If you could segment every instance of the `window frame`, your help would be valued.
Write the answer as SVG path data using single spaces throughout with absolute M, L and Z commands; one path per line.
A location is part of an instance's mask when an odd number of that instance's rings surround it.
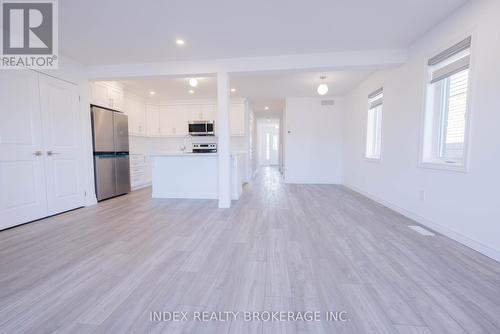
M 465 173 L 469 171 L 470 163 L 471 139 L 471 133 L 473 114 L 472 112 L 475 71 L 475 61 L 477 42 L 477 34 L 475 31 L 464 34 L 450 43 L 447 43 L 448 46 L 442 47 L 427 55 L 423 61 L 423 98 L 420 128 L 420 137 L 418 155 L 418 167 L 422 168 Z M 445 159 L 437 159 L 432 161 L 425 159 L 426 145 L 432 145 L 431 150 L 436 150 L 436 138 L 435 129 L 431 130 L 432 138 L 426 138 L 426 129 L 428 125 L 428 112 L 429 104 L 430 90 L 429 88 L 432 72 L 429 67 L 428 60 L 435 55 L 469 37 L 473 38 L 470 48 L 470 56 L 467 93 L 465 125 L 464 132 L 464 138 L 463 159 L 461 164 L 447 162 Z M 436 121 L 436 115 L 431 115 L 432 122 Z M 434 152 L 432 157 L 436 157 L 439 152 Z M 438 127 L 442 126 L 438 123 Z
M 376 90 L 372 93 L 369 96 L 380 90 L 379 94 L 372 97 L 373 98 L 368 97 L 368 107 L 366 113 L 365 139 L 364 156 L 364 160 L 372 162 L 381 162 L 382 158 L 383 146 L 383 124 L 384 96 L 385 92 L 382 86 Z M 380 108 L 380 116 L 379 122 L 373 122 L 381 124 L 379 127 L 375 125 L 372 130 L 379 130 L 379 141 L 380 145 L 378 157 L 373 155 L 371 156 L 368 155 L 368 139 L 370 120 L 370 112 L 374 109 Z M 370 101 L 374 98 L 381 94 L 382 102 L 380 105 L 370 108 Z

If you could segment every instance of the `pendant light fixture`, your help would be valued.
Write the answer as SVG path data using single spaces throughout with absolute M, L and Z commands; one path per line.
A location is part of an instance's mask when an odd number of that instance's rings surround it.
M 328 90 L 328 86 L 324 81 L 318 85 L 317 89 L 317 93 L 322 96 L 326 94 L 327 94 Z M 326 78 L 326 76 L 321 76 L 320 78 L 321 80 L 325 80 Z

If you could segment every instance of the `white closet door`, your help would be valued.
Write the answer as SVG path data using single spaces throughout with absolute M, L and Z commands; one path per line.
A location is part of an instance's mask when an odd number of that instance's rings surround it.
M 13 71 L 2 71 L 0 78 L 0 230 L 46 216 L 46 203 L 44 170 L 42 150 L 41 118 L 39 104 L 38 82 L 36 72 L 25 70 L 17 70 Z
M 82 138 L 80 128 L 78 90 L 77 86 L 48 76 L 39 75 L 40 95 L 44 145 L 46 150 L 45 163 L 48 214 L 51 215 L 79 207 L 84 205 L 84 193 L 82 179 Z

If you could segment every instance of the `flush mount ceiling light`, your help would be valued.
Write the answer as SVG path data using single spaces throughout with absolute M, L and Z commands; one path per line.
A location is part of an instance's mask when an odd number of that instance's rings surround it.
M 189 94 L 193 94 L 196 92 L 193 90 L 189 90 L 189 92 L 188 90 Z
M 198 80 L 196 78 L 193 78 L 189 79 L 189 85 L 192 87 L 197 87 L 198 84 Z
M 182 46 L 185 45 L 185 41 L 182 39 L 176 39 L 176 43 L 178 46 Z
M 328 90 L 328 85 L 323 82 L 317 86 L 317 92 L 319 95 L 323 95 L 327 94 Z M 321 76 L 320 79 L 322 80 L 326 79 L 326 76 Z
M 269 107 L 267 106 L 266 105 L 264 109 L 266 110 L 269 110 Z
M 154 95 L 157 93 L 154 91 L 150 91 L 149 93 L 150 95 Z
M 235 88 L 231 88 L 231 90 L 230 91 L 234 93 L 235 91 L 236 93 L 236 89 Z

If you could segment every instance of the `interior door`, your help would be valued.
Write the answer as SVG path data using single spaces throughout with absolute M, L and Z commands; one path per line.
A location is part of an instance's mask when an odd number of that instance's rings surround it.
M 259 134 L 260 150 L 259 154 L 260 158 L 260 166 L 279 165 L 279 149 L 280 145 L 279 140 L 279 121 L 273 121 L 268 123 L 262 124 L 259 128 Z
M 2 71 L 0 78 L 0 230 L 46 216 L 46 203 L 43 147 L 41 117 L 39 103 L 38 81 L 36 72 L 27 70 L 17 70 L 13 71 Z
M 44 75 L 39 75 L 40 99 L 44 144 L 46 150 L 45 167 L 48 215 L 51 215 L 79 207 L 84 205 L 84 197 L 83 183 L 81 179 L 82 173 L 82 149 L 83 145 L 81 133 L 79 112 L 78 89 L 76 85 Z

